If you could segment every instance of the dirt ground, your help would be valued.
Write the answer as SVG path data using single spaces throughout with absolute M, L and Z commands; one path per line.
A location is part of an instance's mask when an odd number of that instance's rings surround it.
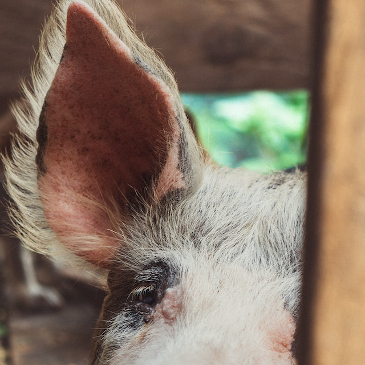
M 15 308 L 9 307 L 3 292 L 5 287 L 4 276 L 0 276 L 0 365 L 88 365 L 91 351 L 91 345 L 93 333 L 103 300 L 104 292 L 83 280 L 69 278 L 59 278 L 68 283 L 69 288 L 64 307 L 56 311 L 45 311 L 37 313 L 25 313 Z M 2 266 L 0 262 L 0 271 Z

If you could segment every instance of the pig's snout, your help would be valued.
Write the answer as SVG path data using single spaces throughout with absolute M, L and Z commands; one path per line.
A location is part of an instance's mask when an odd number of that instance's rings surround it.
M 295 325 L 293 317 L 285 308 L 283 299 L 275 295 L 269 298 L 270 288 L 266 288 L 265 281 L 257 282 L 246 273 L 241 273 L 240 278 L 247 277 L 242 280 L 218 279 L 209 274 L 210 281 L 206 281 L 206 290 L 201 287 L 201 280 L 206 279 L 205 275 L 195 273 L 181 283 L 166 290 L 162 299 L 155 307 L 149 321 L 133 340 L 115 352 L 111 365 L 118 365 L 132 363 L 138 365 L 149 363 L 151 365 L 234 365 L 288 365 L 295 364 L 291 351 L 291 345 L 294 337 Z M 238 295 L 240 288 L 244 295 Z

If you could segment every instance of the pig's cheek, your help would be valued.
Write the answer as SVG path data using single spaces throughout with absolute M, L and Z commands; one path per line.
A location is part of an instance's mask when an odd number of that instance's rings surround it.
M 170 288 L 166 290 L 164 297 L 161 302 L 155 308 L 152 318 L 154 322 L 163 324 L 168 325 L 173 325 L 173 324 L 177 317 L 181 313 L 182 307 L 182 289 L 179 285 L 178 287 Z
M 278 313 L 278 316 L 280 316 L 281 320 L 279 323 L 281 324 L 278 328 L 271 333 L 270 340 L 271 343 L 269 347 L 270 350 L 273 351 L 273 359 L 277 358 L 283 360 L 288 360 L 291 365 L 293 360 L 292 355 L 292 343 L 294 340 L 295 331 L 296 329 L 295 322 L 291 314 L 288 311 L 284 310 Z

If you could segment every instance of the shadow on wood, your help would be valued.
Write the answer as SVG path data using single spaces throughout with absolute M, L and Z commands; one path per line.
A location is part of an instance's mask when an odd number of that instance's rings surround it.
M 359 0 L 351 3 L 341 0 L 330 0 L 317 2 L 317 24 L 315 33 L 317 37 L 316 54 L 316 81 L 313 94 L 313 113 L 310 138 L 308 224 L 306 248 L 303 296 L 303 312 L 299 334 L 301 342 L 299 362 L 302 365 L 318 364 L 323 365 L 359 365 L 364 363 L 365 355 L 365 172 L 365 123 L 365 3 Z

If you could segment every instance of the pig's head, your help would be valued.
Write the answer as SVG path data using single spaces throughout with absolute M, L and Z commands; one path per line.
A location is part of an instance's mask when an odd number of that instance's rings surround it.
M 112 3 L 87 0 L 88 5 L 80 1 L 63 1 L 46 26 L 33 79 L 33 90 L 26 91 L 29 106 L 17 112 L 23 136 L 14 150 L 14 162 L 8 166 L 8 185 L 17 207 L 15 215 L 19 234 L 32 248 L 47 254 L 71 255 L 106 271 L 108 275 L 108 292 L 98 325 L 93 365 L 147 364 L 227 364 L 293 364 L 292 347 L 298 298 L 304 207 L 304 177 L 299 173 L 289 175 L 278 173 L 264 176 L 244 170 L 231 170 L 214 166 L 205 161 L 186 119 L 176 85 L 168 69 L 130 30 L 121 12 Z

